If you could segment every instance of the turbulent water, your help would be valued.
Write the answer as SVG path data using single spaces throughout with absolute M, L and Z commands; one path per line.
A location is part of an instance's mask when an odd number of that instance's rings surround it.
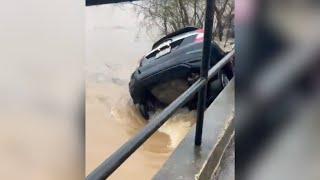
M 86 175 L 92 170 L 144 127 L 148 121 L 143 119 L 133 104 L 129 94 L 128 85 L 130 76 L 136 67 L 141 56 L 150 50 L 152 42 L 145 34 L 143 28 L 139 27 L 139 19 L 134 10 L 132 5 L 128 4 L 122 4 L 120 5 L 107 5 L 88 7 L 86 9 L 86 120 Z M 188 131 L 194 122 L 195 118 L 195 112 L 191 112 L 186 109 L 182 109 L 165 124 L 142 146 L 111 176 L 111 179 L 151 179 L 152 177 L 163 164 Z M 160 113 L 159 109 L 155 114 Z

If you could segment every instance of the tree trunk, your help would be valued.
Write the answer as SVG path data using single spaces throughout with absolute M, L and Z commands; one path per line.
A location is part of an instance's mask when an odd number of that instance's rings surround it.
M 183 3 L 182 0 L 178 0 L 179 4 L 180 7 L 182 11 L 183 23 L 185 26 L 188 25 L 190 25 L 189 22 L 188 14 L 186 8 Z

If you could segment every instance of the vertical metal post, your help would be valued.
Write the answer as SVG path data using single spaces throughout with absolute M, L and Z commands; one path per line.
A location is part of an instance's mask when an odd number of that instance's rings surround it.
M 206 15 L 205 20 L 204 37 L 203 50 L 202 59 L 202 63 L 200 73 L 200 78 L 208 79 L 208 72 L 210 60 L 211 50 L 211 43 L 212 37 L 214 9 L 213 8 L 215 1 L 213 0 L 206 0 Z M 200 90 L 198 94 L 197 115 L 196 133 L 195 136 L 195 145 L 199 146 L 200 144 L 201 146 L 202 135 L 203 121 L 204 113 L 206 106 L 207 86 L 207 82 L 206 85 L 202 88 Z

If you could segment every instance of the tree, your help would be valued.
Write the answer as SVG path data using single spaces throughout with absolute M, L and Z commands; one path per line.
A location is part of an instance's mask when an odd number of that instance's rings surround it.
M 161 34 L 165 35 L 187 26 L 193 26 L 201 28 L 204 26 L 205 10 L 206 5 L 205 0 L 144 0 L 138 4 L 139 3 L 132 3 L 137 6 L 135 9 L 138 15 L 143 15 L 143 19 L 142 23 L 144 27 L 148 29 L 154 27 L 158 28 Z M 233 21 L 234 17 L 234 0 L 216 0 L 216 3 L 214 7 L 214 11 L 215 16 L 214 21 L 215 26 L 213 34 L 219 41 L 223 41 L 224 38 L 226 42 L 233 37 L 234 29 Z

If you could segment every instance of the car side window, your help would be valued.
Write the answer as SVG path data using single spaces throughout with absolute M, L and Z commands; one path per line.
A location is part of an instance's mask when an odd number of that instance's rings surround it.
M 182 44 L 181 42 L 181 46 L 183 46 L 194 42 L 194 40 L 196 37 L 196 35 L 194 35 L 184 38 Z
M 183 39 L 179 40 L 176 41 L 171 43 L 170 45 L 172 50 L 176 49 L 180 46 L 183 41 Z

